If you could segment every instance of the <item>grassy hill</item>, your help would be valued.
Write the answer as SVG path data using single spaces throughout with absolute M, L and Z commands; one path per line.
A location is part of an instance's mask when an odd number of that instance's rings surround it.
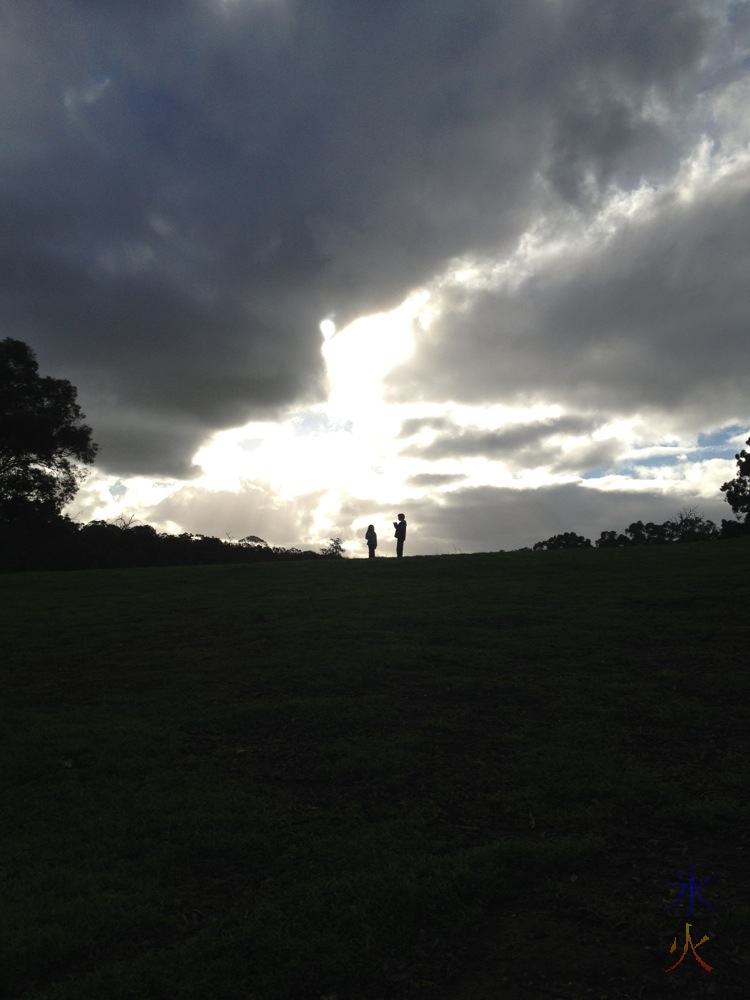
M 750 905 L 748 901 L 750 766 L 748 603 L 750 544 L 740 541 L 638 548 L 165 569 L 0 575 L 3 777 L 0 871 L 0 996 L 5 1000 L 445 1000 L 747 996 Z M 671 909 L 691 865 L 703 899 L 688 917 L 687 894 Z M 687 923 L 706 972 L 689 949 L 679 966 Z

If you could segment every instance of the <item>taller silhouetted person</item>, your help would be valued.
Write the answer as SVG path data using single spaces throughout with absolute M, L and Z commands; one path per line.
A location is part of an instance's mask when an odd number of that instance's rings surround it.
M 397 522 L 393 522 L 395 530 L 395 536 L 397 540 L 397 557 L 401 558 L 403 554 L 404 543 L 406 535 L 407 522 L 403 513 L 399 513 L 397 516 Z

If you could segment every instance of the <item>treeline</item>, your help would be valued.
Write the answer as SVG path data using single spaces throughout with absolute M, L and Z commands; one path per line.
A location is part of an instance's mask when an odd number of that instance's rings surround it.
M 240 564 L 271 560 L 292 560 L 340 557 L 342 552 L 340 539 L 331 539 L 329 545 L 318 552 L 269 545 L 258 536 L 248 536 L 238 541 L 226 540 L 200 534 L 184 533 L 177 535 L 157 532 L 152 526 L 124 522 L 114 523 L 97 520 L 82 525 L 66 517 L 61 517 L 44 524 L 0 523 L 0 571 L 123 568 L 155 566 L 192 566 L 216 564 Z
M 737 520 L 732 521 L 722 520 L 720 528 L 700 514 L 696 508 L 683 508 L 675 518 L 659 524 L 639 521 L 632 523 L 622 534 L 615 531 L 603 531 L 594 544 L 599 548 L 617 548 L 636 545 L 649 545 L 705 541 L 750 536 L 750 452 L 743 448 L 735 457 L 737 472 L 735 477 L 719 487 Z M 533 544 L 533 550 L 547 550 L 567 548 L 587 548 L 592 546 L 591 540 L 570 531 Z M 750 437 L 744 442 L 750 447 Z
M 594 541 L 593 546 L 600 548 L 619 548 L 640 545 L 651 545 L 708 541 L 750 535 L 750 524 L 746 521 L 732 521 L 722 520 L 720 529 L 715 523 L 699 514 L 694 508 L 682 510 L 675 518 L 661 523 L 637 521 L 633 523 L 622 532 L 611 530 L 602 531 L 599 538 Z M 566 532 L 533 544 L 533 551 L 569 548 L 592 548 L 592 539 L 570 532 Z

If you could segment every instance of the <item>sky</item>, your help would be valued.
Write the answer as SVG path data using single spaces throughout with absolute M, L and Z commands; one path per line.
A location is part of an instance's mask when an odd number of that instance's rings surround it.
M 339 536 L 349 557 L 366 557 L 365 530 L 374 523 L 383 555 L 395 555 L 392 523 L 402 511 L 408 520 L 406 555 L 512 550 L 569 530 L 593 539 L 638 520 L 662 522 L 689 507 L 716 521 L 733 516 L 718 487 L 736 474 L 734 456 L 750 433 L 747 350 L 750 307 L 750 2 L 727 0 L 212 0 L 4 0 L 0 6 L 0 335 L 23 340 L 36 351 L 41 373 L 71 380 L 100 449 L 95 466 L 68 511 L 76 520 L 130 518 L 163 531 L 263 538 L 273 545 L 318 548 Z

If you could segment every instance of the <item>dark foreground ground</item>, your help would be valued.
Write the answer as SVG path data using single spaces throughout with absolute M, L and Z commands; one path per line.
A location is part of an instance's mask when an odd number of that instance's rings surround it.
M 3 775 L 0 836 L 0 998 L 29 1000 L 495 1000 L 748 997 L 749 898 L 748 543 L 737 541 L 616 550 L 252 565 L 0 576 Z M 700 893 L 689 913 L 690 866 Z M 687 924 L 703 969 L 690 947 L 681 963 Z M 681 875 L 689 891 L 676 903 Z

